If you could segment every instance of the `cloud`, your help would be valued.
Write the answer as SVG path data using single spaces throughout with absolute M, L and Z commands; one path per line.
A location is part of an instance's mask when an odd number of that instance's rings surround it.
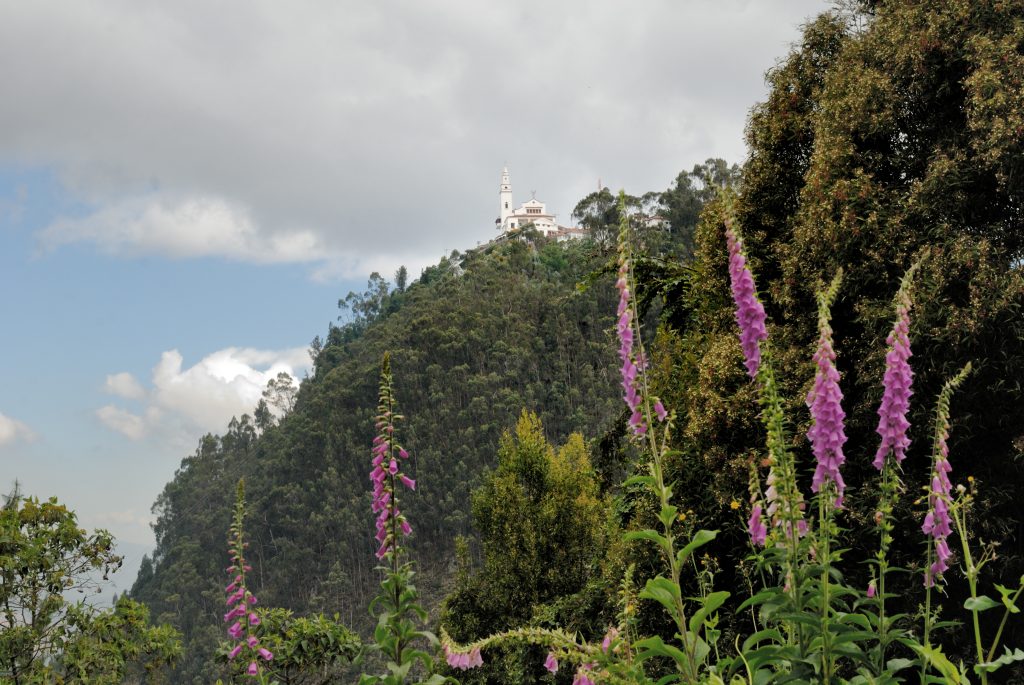
M 31 441 L 36 437 L 27 425 L 20 421 L 9 417 L 0 412 L 0 446 L 4 446 L 19 441 Z
M 146 423 L 143 417 L 113 405 L 107 405 L 96 410 L 96 415 L 102 423 L 113 430 L 120 433 L 133 440 L 140 440 L 146 435 Z
M 113 525 L 124 526 L 140 526 L 147 527 L 155 521 L 155 517 L 150 513 L 142 514 L 133 509 L 127 509 L 119 511 L 108 511 L 96 513 L 92 518 L 93 523 L 98 526 L 105 527 L 109 527 Z
M 189 258 L 219 256 L 235 260 L 256 263 L 316 262 L 328 260 L 332 257 L 312 231 L 260 232 L 254 224 L 247 210 L 217 198 L 195 197 L 173 201 L 167 198 L 151 197 L 125 200 L 80 218 L 60 218 L 39 233 L 39 241 L 45 248 L 52 249 L 64 244 L 80 242 L 92 242 L 109 253 L 124 256 L 159 254 L 175 258 Z
M 151 386 L 147 391 L 130 374 L 122 373 L 107 377 L 107 388 L 128 389 L 137 396 L 131 399 L 149 398 L 142 415 L 113 405 L 108 405 L 97 410 L 96 415 L 106 426 L 134 440 L 139 440 L 156 432 L 183 432 L 193 436 L 197 432 L 223 433 L 232 417 L 251 413 L 260 400 L 268 382 L 282 372 L 294 378 L 311 364 L 305 347 L 277 351 L 230 347 L 211 353 L 189 367 L 185 367 L 183 355 L 176 349 L 164 352 L 152 371 Z
M 130 373 L 122 372 L 117 374 L 107 375 L 104 388 L 107 393 L 127 399 L 135 400 L 139 400 L 145 397 L 145 390 L 137 380 Z
M 784 55 L 804 19 L 831 6 L 824 0 L 706 0 L 635 3 L 541 2 L 483 3 L 472 0 L 441 0 L 436 3 L 275 2 L 211 3 L 189 0 L 158 5 L 111 0 L 73 5 L 41 0 L 11 5 L 0 24 L 0 61 L 33 68 L 0 70 L 0 162 L 51 167 L 84 210 L 56 219 L 38 237 L 47 249 L 83 242 L 126 258 L 150 253 L 179 258 L 212 256 L 258 263 L 309 263 L 311 273 L 364 275 L 398 246 L 410 256 L 462 249 L 493 237 L 500 166 L 510 164 L 516 202 L 534 189 L 563 220 L 597 181 L 634 192 L 666 189 L 679 171 L 714 155 L 738 162 L 746 154 L 742 136 L 748 108 L 766 93 L 762 74 Z

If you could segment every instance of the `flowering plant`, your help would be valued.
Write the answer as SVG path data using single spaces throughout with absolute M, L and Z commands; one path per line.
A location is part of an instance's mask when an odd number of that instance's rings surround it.
M 226 569 L 232 580 L 226 587 L 228 612 L 223 617 L 224 622 L 230 624 L 227 633 L 235 643 L 228 653 L 228 660 L 233 662 L 242 655 L 246 675 L 256 679 L 262 685 L 269 682 L 262 664 L 273 660 L 273 654 L 261 645 L 254 629 L 262 622 L 254 608 L 257 603 L 256 597 L 247 587 L 246 574 L 253 569 L 246 563 L 245 551 L 249 544 L 244 539 L 244 519 L 245 511 L 244 480 L 240 479 L 237 485 L 235 508 L 228 541 L 231 564 Z
M 387 672 L 381 675 L 362 675 L 359 685 L 403 685 L 408 682 L 418 682 L 424 685 L 439 685 L 447 680 L 442 676 L 434 673 L 422 681 L 415 677 L 414 667 L 418 664 L 428 675 L 433 671 L 434 663 L 430 653 L 416 646 L 417 641 L 437 647 L 440 641 L 431 632 L 418 629 L 417 624 L 426 620 L 427 614 L 418 602 L 418 593 L 412 581 L 415 575 L 412 563 L 402 561 L 402 539 L 412 533 L 411 526 L 399 507 L 399 485 L 413 491 L 417 484 L 404 473 L 402 464 L 408 463 L 409 453 L 397 442 L 396 425 L 403 417 L 398 412 L 393 390 L 390 355 L 385 353 L 382 361 L 376 422 L 377 436 L 373 439 L 370 479 L 373 484 L 373 500 L 371 509 L 376 515 L 377 556 L 382 562 L 381 570 L 384 574 L 380 594 L 370 603 L 370 611 L 378 611 L 378 623 L 374 633 L 375 643 L 373 647 L 385 660 Z

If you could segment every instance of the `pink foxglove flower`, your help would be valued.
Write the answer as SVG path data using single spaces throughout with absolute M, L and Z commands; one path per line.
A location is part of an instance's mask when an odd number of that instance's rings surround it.
M 838 276 L 828 291 L 819 295 L 819 339 L 814 358 L 817 368 L 813 387 L 805 400 L 811 411 L 812 421 L 808 434 L 817 463 L 812 482 L 812 490 L 817 493 L 830 482 L 836 487 L 835 507 L 841 509 L 845 484 L 840 470 L 845 460 L 843 446 L 847 440 L 844 428 L 845 414 L 841 405 L 843 395 L 839 386 L 840 376 L 835 365 L 836 356 L 833 347 L 829 308 L 839 284 Z
M 244 540 L 244 514 L 245 510 L 244 489 L 244 482 L 240 480 L 237 487 L 235 510 L 230 530 L 229 551 L 232 564 L 227 570 L 234 580 L 224 589 L 228 594 L 227 605 L 234 605 L 224 616 L 224 621 L 231 624 L 227 631 L 230 638 L 238 643 L 228 653 L 229 660 L 233 661 L 245 651 L 245 661 L 250 661 L 246 672 L 250 675 L 257 675 L 261 672 L 256 660 L 257 655 L 268 661 L 273 658 L 272 653 L 260 647 L 258 637 L 251 631 L 262 622 L 257 614 L 249 611 L 248 607 L 256 603 L 256 598 L 248 589 L 246 583 L 246 573 L 252 569 L 245 561 L 244 555 L 247 544 Z
M 947 538 L 952 533 L 950 507 L 952 500 L 952 488 L 949 475 L 952 469 L 948 458 L 949 418 L 949 406 L 952 393 L 963 381 L 972 368 L 968 363 L 959 374 L 944 385 L 938 399 L 935 423 L 935 437 L 931 478 L 928 496 L 928 509 L 921 530 L 932 538 L 934 559 L 925 571 L 924 582 L 926 587 L 932 587 L 948 568 L 952 553 L 948 546 Z
M 616 285 L 620 294 L 618 309 L 617 333 L 620 342 L 619 355 L 622 364 L 621 371 L 624 394 L 623 398 L 631 413 L 628 424 L 636 436 L 646 434 L 647 426 L 641 410 L 643 400 L 641 392 L 642 374 L 643 370 L 642 359 L 638 359 L 634 352 L 634 316 L 629 285 L 630 261 L 627 253 L 623 247 L 619 256 L 619 271 Z
M 558 662 L 553 652 L 549 652 L 544 662 L 544 666 L 549 672 L 553 674 L 558 671 Z
M 767 535 L 767 529 L 764 522 L 762 508 L 760 504 L 755 504 L 752 508 L 750 517 L 748 523 L 748 532 L 752 543 L 756 546 L 765 546 Z
M 389 553 L 396 551 L 401 537 L 410 535 L 412 530 L 408 521 L 398 508 L 397 482 L 414 491 L 417 482 L 403 472 L 399 460 L 409 459 L 408 452 L 399 445 L 395 437 L 395 421 L 401 417 L 396 412 L 396 405 L 393 392 L 389 355 L 385 355 L 382 364 L 379 409 L 375 425 L 380 432 L 373 440 L 371 451 L 372 463 L 370 478 L 373 488 L 372 512 L 378 514 L 376 521 L 376 538 L 379 544 L 376 557 L 383 560 Z
M 877 432 L 882 439 L 872 464 L 881 471 L 887 456 L 892 453 L 897 463 L 902 462 L 910 442 L 907 432 L 910 425 L 907 418 L 913 375 L 909 362 L 911 355 L 909 336 L 911 300 L 909 289 L 914 266 L 905 275 L 896 299 L 896 319 L 887 340 L 886 368 L 883 379 L 883 397 L 878 411 L 879 421 Z
M 575 675 L 572 685 L 595 685 L 590 676 L 594 664 L 587 663 L 580 666 Z
M 731 227 L 727 225 L 726 231 L 729 253 L 729 270 L 732 293 L 736 307 L 735 316 L 740 332 L 740 342 L 749 376 L 753 378 L 757 376 L 761 358 L 760 342 L 767 339 L 766 316 L 764 308 L 757 296 L 752 273 L 747 266 L 741 239 Z
M 479 647 L 474 648 L 467 652 L 460 652 L 453 650 L 446 644 L 443 649 L 447 664 L 452 668 L 465 671 L 483 665 L 482 655 Z

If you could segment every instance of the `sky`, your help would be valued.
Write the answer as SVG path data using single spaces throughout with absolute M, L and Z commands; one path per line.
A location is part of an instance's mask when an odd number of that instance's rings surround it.
M 714 156 L 741 163 L 747 154 L 742 134 L 749 108 L 767 94 L 763 74 L 788 53 L 803 23 L 832 5 L 822 0 L 591 0 L 480 2 L 474 0 L 314 1 L 99 0 L 87 3 L 0 0 L 0 320 L 0 488 L 59 499 L 77 511 L 82 526 L 107 528 L 122 542 L 129 585 L 139 555 L 153 546 L 151 505 L 205 432 L 222 433 L 231 417 L 252 411 L 269 379 L 284 371 L 300 379 L 309 368 L 308 343 L 340 315 L 336 303 L 376 270 L 389 279 L 401 264 L 413 275 L 455 249 L 464 250 L 494 237 L 501 168 L 509 166 L 516 205 L 535 194 L 566 224 L 577 201 L 601 185 L 634 193 L 667 189 L 679 172 Z

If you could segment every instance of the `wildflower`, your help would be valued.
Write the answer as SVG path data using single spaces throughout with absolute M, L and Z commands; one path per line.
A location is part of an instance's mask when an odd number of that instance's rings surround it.
M 876 584 L 873 579 L 869 584 L 867 591 L 867 596 L 870 600 L 876 596 Z
M 838 288 L 840 275 L 837 275 L 829 289 L 824 293 L 818 293 L 819 313 L 819 342 L 814 358 L 817 368 L 814 384 L 806 399 L 807 404 L 811 411 L 812 421 L 808 434 L 817 463 L 812 482 L 812 490 L 817 493 L 830 482 L 834 484 L 836 491 L 835 507 L 841 509 L 845 485 L 840 470 L 845 460 L 842 447 L 846 441 L 844 426 L 845 414 L 841 406 L 842 394 L 839 385 L 840 376 L 835 366 L 835 354 L 832 344 L 832 330 L 829 323 L 830 315 L 829 308 Z
M 398 508 L 395 484 L 399 482 L 411 490 L 415 490 L 416 482 L 401 471 L 399 460 L 408 459 L 409 455 L 396 441 L 394 421 L 401 418 L 395 411 L 389 355 L 385 354 L 382 364 L 379 408 L 380 412 L 375 423 L 380 432 L 373 440 L 371 451 L 372 467 L 369 477 L 373 486 L 372 512 L 378 514 L 376 521 L 376 538 L 379 544 L 376 555 L 379 560 L 395 550 L 401 535 L 411 535 L 411 526 Z
M 479 647 L 475 648 L 468 652 L 459 652 L 452 650 L 445 644 L 444 651 L 446 661 L 451 668 L 462 670 L 467 670 L 484 665 Z
M 612 644 L 618 639 L 619 633 L 618 629 L 613 626 L 607 632 L 602 640 L 601 647 L 602 652 L 607 654 Z
M 225 588 L 228 606 L 234 605 L 224 616 L 224 623 L 232 623 L 227 630 L 229 637 L 238 642 L 228 653 L 229 660 L 233 661 L 246 651 L 249 664 L 246 672 L 250 675 L 257 675 L 261 672 L 256 660 L 257 655 L 268 662 L 274 657 L 271 652 L 260 647 L 258 638 L 250 631 L 261 623 L 259 616 L 254 612 L 249 612 L 248 607 L 256 603 L 256 597 L 246 588 L 245 575 L 252 568 L 245 563 L 244 552 L 247 545 L 244 541 L 243 525 L 245 504 L 244 499 L 244 482 L 240 480 L 237 487 L 234 517 L 230 528 L 229 553 L 233 564 L 227 569 L 233 578 L 231 583 Z
M 545 658 L 544 666 L 549 672 L 553 674 L 558 671 L 558 662 L 553 652 L 549 652 L 546 659 Z
M 740 330 L 740 341 L 745 359 L 745 365 L 751 378 L 756 377 L 760 365 L 761 355 L 759 342 L 767 339 L 766 318 L 764 307 L 758 299 L 752 274 L 746 264 L 742 240 L 727 222 L 726 235 L 730 255 L 729 262 L 729 270 L 732 292 L 736 307 L 735 317 Z
M 646 432 L 647 426 L 640 409 L 642 402 L 640 374 L 643 370 L 642 363 L 638 363 L 633 347 L 634 343 L 634 313 L 631 304 L 629 282 L 630 262 L 624 238 L 622 236 L 619 255 L 619 270 L 616 285 L 620 294 L 618 309 L 617 333 L 620 343 L 619 356 L 622 363 L 621 372 L 624 394 L 623 398 L 631 413 L 629 424 L 635 435 L 642 435 Z
M 660 399 L 655 402 L 654 406 L 654 410 L 659 420 L 663 422 L 667 419 L 668 413 Z
M 960 373 L 945 384 L 940 392 L 936 413 L 932 471 L 928 497 L 928 509 L 922 527 L 922 532 L 931 538 L 935 558 L 925 570 L 924 582 L 927 588 L 934 585 L 936 578 L 940 578 L 947 569 L 952 553 L 948 547 L 947 538 L 952 532 L 949 506 L 951 502 L 951 483 L 948 475 L 952 469 L 948 459 L 949 415 L 949 402 L 953 391 L 965 379 L 971 368 L 969 362 Z
M 738 510 L 740 507 L 740 503 L 736 500 L 735 499 L 730 502 L 729 506 L 731 510 Z
M 882 437 L 873 464 L 877 469 L 882 470 L 885 458 L 892 452 L 897 463 L 902 462 L 910 442 L 907 432 L 910 424 L 907 419 L 913 374 L 908 360 L 912 356 L 909 339 L 910 311 L 912 304 L 910 293 L 911 278 L 917 267 L 917 263 L 906 272 L 896 299 L 896 319 L 887 340 L 886 368 L 883 380 L 884 391 L 881 405 L 877 411 L 880 420 L 876 431 Z
M 755 504 L 752 508 L 751 515 L 748 522 L 748 530 L 752 543 L 757 546 L 764 546 L 767 538 L 767 529 L 764 522 L 762 514 L 762 508 L 760 504 Z
M 575 675 L 572 685 L 594 685 L 594 681 L 590 677 L 590 673 L 593 668 L 594 664 L 590 663 L 585 663 L 580 666 Z

